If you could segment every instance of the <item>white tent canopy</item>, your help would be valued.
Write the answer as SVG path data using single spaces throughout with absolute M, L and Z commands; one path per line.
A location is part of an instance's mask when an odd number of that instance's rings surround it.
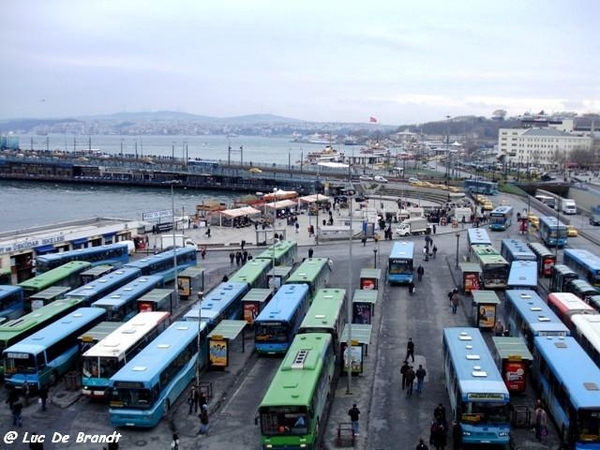
M 300 196 L 298 200 L 301 202 L 310 203 L 314 203 L 318 201 L 328 201 L 330 197 L 320 194 L 313 194 L 315 195 L 310 195 L 301 197 Z
M 219 212 L 220 222 L 220 226 L 222 226 L 222 219 L 224 215 L 228 218 L 233 219 L 240 217 L 261 214 L 261 211 L 249 206 L 245 206 L 247 207 L 243 207 L 232 209 L 224 210 Z M 233 220 L 232 225 L 233 227 Z
M 265 207 L 272 209 L 281 209 L 288 208 L 292 207 L 296 205 L 296 202 L 292 200 L 283 200 L 274 202 L 268 203 L 266 203 Z
M 265 194 L 263 198 L 267 201 L 274 200 L 280 200 L 294 198 L 298 196 L 298 193 L 295 191 L 286 191 L 279 189 L 275 191 L 274 192 Z

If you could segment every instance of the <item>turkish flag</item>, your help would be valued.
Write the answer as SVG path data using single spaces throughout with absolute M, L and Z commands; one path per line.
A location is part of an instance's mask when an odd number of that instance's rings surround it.
M 371 116 L 369 120 L 370 123 L 377 123 L 377 119 L 375 117 Z

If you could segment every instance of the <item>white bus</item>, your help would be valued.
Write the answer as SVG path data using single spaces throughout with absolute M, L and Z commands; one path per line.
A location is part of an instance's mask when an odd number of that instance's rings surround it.
M 83 354 L 82 394 L 90 397 L 105 398 L 110 387 L 110 378 L 132 358 L 169 326 L 169 312 L 141 312 L 111 333 Z

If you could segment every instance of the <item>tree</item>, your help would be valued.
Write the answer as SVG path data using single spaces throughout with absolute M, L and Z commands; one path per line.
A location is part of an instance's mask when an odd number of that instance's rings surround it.
M 587 167 L 592 166 L 595 162 L 595 156 L 593 150 L 589 149 L 579 148 L 574 148 L 569 155 L 569 160 L 576 163 L 581 167 Z
M 496 109 L 492 114 L 492 120 L 503 121 L 504 121 L 505 118 L 507 114 L 506 110 L 500 109 Z

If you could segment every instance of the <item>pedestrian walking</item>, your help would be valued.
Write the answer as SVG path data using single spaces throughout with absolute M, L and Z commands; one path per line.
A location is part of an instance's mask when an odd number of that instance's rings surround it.
M 363 245 L 363 247 L 366 246 L 367 239 L 366 235 L 363 234 L 362 239 L 361 237 L 361 241 Z
M 456 314 L 457 310 L 458 307 L 460 302 L 460 298 L 458 293 L 456 289 L 452 294 L 451 301 L 452 314 Z
M 18 400 L 12 405 L 12 410 L 13 426 L 17 426 L 22 427 L 22 411 L 23 407 L 22 403 Z
M 295 231 L 297 235 L 299 232 L 299 224 L 296 220 L 295 227 Z
M 432 226 L 432 230 L 433 234 L 436 234 L 436 224 L 433 224 Z
M 47 385 L 42 385 L 42 387 L 40 388 L 38 393 L 42 408 L 42 411 L 46 411 L 46 407 L 48 396 L 48 389 Z
M 241 250 L 244 251 L 244 248 L 246 244 L 246 242 L 247 241 L 243 240 L 241 242 Z
M 30 442 L 28 448 L 31 450 L 42 450 L 44 449 L 43 442 L 44 438 L 40 436 L 35 432 L 32 432 L 29 440 Z
M 418 279 L 419 282 L 422 281 L 422 278 L 424 274 L 424 269 L 422 265 L 419 265 L 417 269 Z
M 314 252 L 313 248 L 309 248 L 308 251 L 308 257 L 310 260 L 313 256 Z
M 233 265 L 234 264 L 235 256 L 235 252 L 230 252 L 229 256 L 230 260 L 230 265 Z
M 205 404 L 201 406 L 201 411 L 199 415 L 200 421 L 200 426 L 199 430 L 197 434 L 206 434 L 208 430 L 209 418 L 208 412 L 208 408 L 206 404 Z
M 26 406 L 30 405 L 29 404 L 31 389 L 30 391 L 30 386 L 28 382 L 26 382 L 23 385 L 22 391 L 23 393 L 25 407 Z
M 411 361 L 414 362 L 414 342 L 411 340 L 413 339 L 409 337 L 409 339 L 407 343 L 407 354 L 405 360 L 408 361 L 409 357 L 413 360 Z
M 9 393 L 6 402 L 9 406 L 9 409 L 12 411 L 14 404 L 19 400 L 19 396 L 18 392 L 14 389 L 11 389 Z
M 193 411 L 197 414 L 198 413 L 198 409 L 200 398 L 200 396 L 196 386 L 192 386 L 189 394 L 187 399 L 189 407 L 189 413 L 187 414 L 192 414 L 192 410 Z
M 356 436 L 360 436 L 359 429 L 359 422 L 360 410 L 358 409 L 356 404 L 353 404 L 353 406 L 348 412 L 352 425 L 353 434 Z
M 428 251 L 428 247 L 427 245 L 423 247 L 423 253 L 424 259 L 425 261 L 429 261 Z
M 428 446 L 425 444 L 423 438 L 419 439 L 419 443 L 416 447 L 416 450 L 429 450 Z
M 209 239 L 211 236 L 211 231 L 210 227 L 208 227 L 205 233 L 205 234 Z
M 415 286 L 413 281 L 411 279 L 408 284 L 409 294 L 412 295 L 414 294 L 415 290 Z
M 413 392 L 413 388 L 415 377 L 416 379 L 416 374 L 413 368 L 413 366 L 409 366 L 409 369 L 407 370 L 406 377 L 407 394 L 408 396 L 412 396 Z
M 437 250 L 438 250 L 436 245 L 434 245 L 432 251 L 433 259 L 436 259 Z
M 419 366 L 415 373 L 417 381 L 416 391 L 419 395 L 422 391 L 423 386 L 425 375 L 426 377 L 426 370 L 421 366 L 423 365 L 419 365 Z
M 446 412 L 445 408 L 442 403 L 439 403 L 437 407 L 434 410 L 434 414 L 433 412 L 434 417 L 437 422 L 440 422 L 446 425 Z
M 504 328 L 503 324 L 501 320 L 497 320 L 495 325 L 494 328 L 494 332 L 495 336 L 503 336 L 504 332 Z
M 446 433 L 444 426 L 440 423 L 434 421 L 431 430 L 430 443 L 434 446 L 435 450 L 444 450 L 447 444 Z
M 452 423 L 452 444 L 453 450 L 459 450 L 461 449 L 462 439 L 462 428 L 461 426 L 458 422 L 454 421 Z
M 410 367 L 407 360 L 405 360 L 400 370 L 401 376 L 402 391 L 403 390 L 404 390 L 406 386 L 406 376 L 407 372 Z
M 174 450 L 179 450 L 180 441 L 177 433 L 173 433 L 172 438 L 171 449 Z
M 547 415 L 543 407 L 539 403 L 535 411 L 535 420 L 534 424 L 535 436 L 537 440 L 541 442 L 543 437 L 547 436 Z

